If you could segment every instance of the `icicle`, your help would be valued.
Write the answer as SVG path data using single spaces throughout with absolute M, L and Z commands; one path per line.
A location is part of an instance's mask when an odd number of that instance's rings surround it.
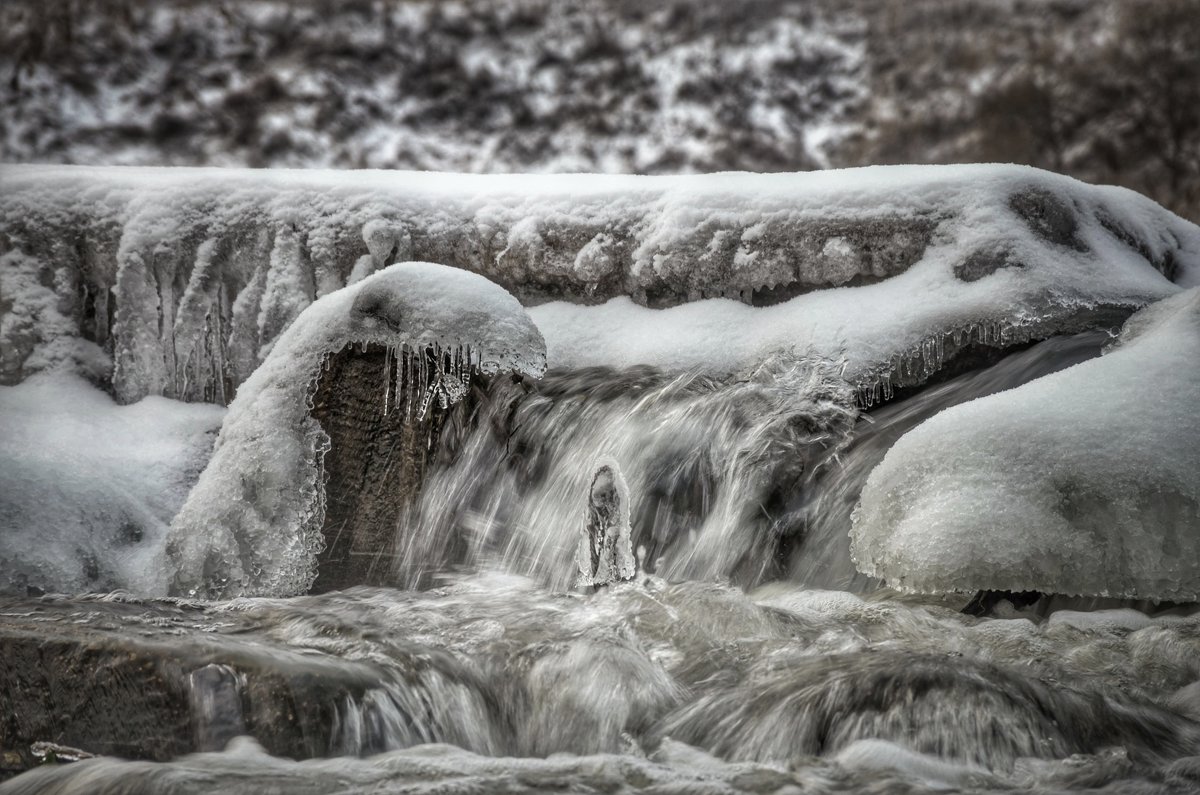
M 404 401 L 403 411 L 405 420 L 408 420 L 409 403 L 405 385 L 408 360 L 408 345 L 403 345 L 399 348 L 396 375 L 395 390 L 397 405 L 398 409 L 400 406 L 400 400 Z
M 389 415 L 389 399 L 392 380 L 391 373 L 391 364 L 393 349 L 389 346 L 385 351 L 384 374 L 384 384 L 383 413 L 385 417 Z
M 429 348 L 419 351 L 419 365 L 418 382 L 420 391 L 419 396 L 419 405 L 416 420 L 424 421 L 434 394 L 435 390 L 430 388 L 429 355 Z
M 607 461 L 598 466 L 591 480 L 587 497 L 587 506 L 576 554 L 576 564 L 578 568 L 577 587 L 605 586 L 615 582 L 632 580 L 636 575 L 636 562 L 632 551 L 628 486 L 615 462 Z
M 411 372 L 412 362 L 411 349 L 406 345 L 403 350 L 402 376 L 403 384 L 401 390 L 405 397 L 404 418 L 406 422 L 410 421 L 412 416 L 412 381 Z

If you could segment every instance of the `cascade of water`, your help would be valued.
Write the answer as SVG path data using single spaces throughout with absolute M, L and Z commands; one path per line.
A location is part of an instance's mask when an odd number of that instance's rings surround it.
M 871 591 L 876 583 L 857 572 L 848 552 L 850 516 L 865 479 L 898 437 L 928 417 L 952 405 L 1015 386 L 1096 355 L 1110 334 L 1098 331 L 1053 339 L 879 409 L 855 422 L 852 389 L 838 378 L 838 367 L 828 362 L 770 363 L 730 381 L 719 382 L 696 375 L 670 377 L 648 369 L 552 374 L 527 395 L 524 387 L 496 384 L 452 456 L 431 472 L 416 503 L 403 508 L 397 526 L 396 580 L 413 585 L 448 567 L 492 565 L 562 588 L 570 587 L 576 553 L 580 494 L 587 494 L 597 459 L 610 459 L 628 481 L 633 546 L 646 548 L 643 566 L 670 579 L 731 579 L 747 586 L 784 574 L 813 587 Z M 435 349 L 432 355 L 409 357 L 417 372 L 397 387 L 419 421 L 433 399 L 454 399 L 476 368 L 468 363 L 462 376 L 461 356 Z M 941 345 L 933 340 L 926 353 L 936 359 Z
M 670 377 L 648 370 L 592 371 L 550 376 L 529 395 L 498 383 L 453 462 L 429 475 L 418 503 L 402 513 L 397 532 L 399 579 L 410 584 L 453 562 L 477 566 L 489 561 L 509 571 L 531 575 L 561 588 L 570 587 L 579 521 L 579 495 L 587 493 L 595 462 L 605 457 L 617 463 L 630 488 L 633 544 L 647 547 L 646 568 L 672 578 L 733 579 L 745 584 L 756 583 L 775 570 L 775 511 L 787 490 L 819 456 L 843 443 L 854 420 L 853 390 L 839 378 L 840 368 L 832 363 L 772 361 L 727 383 L 693 375 Z
M 1162 778 L 1166 765 L 1193 756 L 1200 730 L 1193 718 L 1197 618 L 1108 615 L 1104 624 L 1064 615 L 1061 621 L 987 620 L 895 601 L 874 601 L 777 582 L 769 598 L 711 584 L 642 578 L 587 597 L 543 591 L 516 577 L 482 573 L 421 593 L 377 588 L 286 599 L 244 599 L 229 603 L 144 602 L 125 595 L 103 597 L 0 598 L 5 664 L 24 671 L 23 686 L 0 691 L 0 705 L 30 719 L 16 722 L 6 736 L 13 747 L 28 747 L 52 725 L 62 731 L 58 752 L 116 756 L 121 749 L 145 747 L 150 758 L 168 759 L 190 751 L 218 748 L 243 731 L 262 745 L 257 753 L 212 754 L 198 772 L 205 785 L 180 791 L 261 792 L 283 761 L 274 757 L 366 756 L 411 749 L 382 763 L 391 785 L 401 759 L 421 760 L 414 774 L 426 789 L 436 760 L 450 760 L 461 788 L 432 787 L 438 791 L 477 791 L 485 773 L 466 775 L 448 745 L 491 757 L 496 771 L 522 767 L 520 758 L 609 753 L 621 768 L 680 743 L 711 772 L 729 764 L 767 763 L 778 771 L 807 769 L 864 741 L 885 758 L 906 749 L 911 759 L 1006 777 L 1013 789 L 1068 792 L 1054 766 L 1089 771 L 1080 791 L 1137 774 Z M 129 786 L 97 789 L 84 773 L 97 765 L 60 767 L 80 772 L 79 792 L 128 792 Z M 168 767 L 106 760 L 128 774 L 163 774 Z M 222 758 L 242 760 L 244 771 L 215 775 L 207 768 Z M 78 711 L 58 716 L 37 707 L 78 698 Z M 539 777 L 513 792 L 537 791 L 564 779 Z M 379 792 L 340 784 L 319 791 Z M 1120 748 L 1116 766 L 1101 765 L 1112 748 Z M 310 761 L 304 776 L 322 769 Z

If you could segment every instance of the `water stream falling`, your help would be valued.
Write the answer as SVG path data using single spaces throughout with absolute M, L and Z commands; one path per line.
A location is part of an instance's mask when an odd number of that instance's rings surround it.
M 673 580 L 728 580 L 745 588 L 781 578 L 812 587 L 867 592 L 879 585 L 856 571 L 849 554 L 850 516 L 866 478 L 897 438 L 924 420 L 950 406 L 1010 388 L 1097 355 L 1112 335 L 1098 331 L 1048 340 L 864 414 L 854 407 L 855 392 L 840 379 L 836 362 L 771 362 L 733 379 L 721 382 L 698 375 L 669 376 L 648 368 L 551 373 L 528 393 L 502 384 L 483 405 L 453 458 L 431 473 L 418 501 L 398 521 L 396 567 L 399 582 L 416 585 L 442 568 L 492 566 L 563 590 L 572 584 L 576 532 L 584 520 L 589 481 L 599 460 L 614 460 L 629 485 L 633 541 L 645 570 Z
M 699 375 L 669 376 L 643 367 L 626 371 L 590 370 L 549 375 L 528 394 L 498 385 L 451 463 L 428 476 L 418 503 L 398 522 L 398 576 L 403 583 L 415 583 L 448 562 L 474 568 L 487 564 L 564 590 L 572 585 L 577 534 L 586 516 L 589 483 L 600 460 L 614 460 L 628 484 L 634 544 L 645 570 L 671 579 L 732 580 L 750 586 L 780 572 L 775 550 L 780 529 L 774 515 L 786 492 L 817 462 L 848 441 L 856 415 L 853 390 L 840 378 L 837 365 L 826 361 L 771 361 L 730 381 L 721 382 Z

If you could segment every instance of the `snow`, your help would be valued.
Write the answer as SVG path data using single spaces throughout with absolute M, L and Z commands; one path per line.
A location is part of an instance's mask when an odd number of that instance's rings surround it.
M 281 0 L 256 0 L 227 5 L 219 15 L 204 6 L 156 5 L 121 15 L 117 26 L 109 9 L 85 9 L 72 18 L 73 39 L 45 60 L 24 58 L 15 45 L 0 53 L 0 71 L 16 76 L 0 84 L 0 104 L 9 110 L 0 129 L 0 159 L 29 162 L 76 162 L 410 168 L 423 170 L 676 172 L 707 171 L 737 163 L 768 168 L 812 163 L 820 153 L 807 147 L 810 127 L 855 129 L 849 119 L 868 93 L 863 19 L 845 12 L 827 13 L 808 7 L 783 7 L 761 14 L 698 8 L 684 23 L 669 8 L 636 15 L 608 2 L 555 3 L 551 0 L 318 7 Z M 9 43 L 37 37 L 40 27 L 10 3 L 0 4 L 0 26 L 7 26 Z M 344 55 L 330 60 L 330 42 Z
M 171 526 L 168 553 L 172 569 L 172 589 L 177 593 L 290 595 L 307 591 L 316 573 L 316 556 L 323 546 L 324 486 L 321 461 L 330 439 L 310 413 L 313 382 L 326 356 L 354 343 L 386 345 L 396 356 L 416 351 L 424 369 L 424 350 L 434 348 L 439 363 L 445 351 L 463 365 L 439 374 L 429 394 L 415 394 L 408 411 L 419 411 L 426 398 L 458 402 L 472 373 L 511 372 L 537 378 L 545 369 L 544 342 L 516 298 L 477 274 L 430 263 L 409 262 L 395 265 L 316 301 L 278 338 L 266 360 L 240 388 L 225 419 L 211 460 Z M 423 368 L 416 382 L 429 383 Z
M 1105 355 L 1007 391 L 945 410 L 903 436 L 869 477 L 854 518 L 852 545 L 858 568 L 903 590 L 933 592 L 987 589 L 1195 602 L 1200 594 L 1200 422 L 1195 413 L 1200 384 L 1200 289 L 1191 289 L 1134 314 Z
M 9 257 L 27 257 L 77 274 L 73 282 L 53 287 L 61 312 L 76 328 L 46 327 L 42 347 L 73 336 L 113 348 L 113 390 L 124 403 L 148 394 L 211 400 L 246 378 L 294 316 L 315 298 L 399 259 L 425 259 L 480 273 L 509 290 L 528 307 L 545 338 L 551 367 L 648 365 L 729 374 L 782 349 L 848 360 L 848 375 L 867 390 L 918 382 L 969 339 L 1005 343 L 1119 321 L 1131 310 L 1200 282 L 1200 230 L 1141 196 L 1015 165 L 881 167 L 795 174 L 721 174 L 656 177 L 601 175 L 475 175 L 422 173 L 0 166 L 0 240 Z M 0 346 L 10 353 L 2 377 L 15 383 L 43 366 L 26 341 L 17 346 L 7 321 Z M 92 318 L 112 316 L 99 300 L 112 292 L 116 302 L 113 327 Z
M 0 591 L 24 592 L 29 589 L 58 592 L 125 590 L 146 594 L 165 594 L 164 555 L 167 527 L 205 463 L 224 411 L 221 407 L 149 397 L 129 406 L 117 406 L 108 395 L 77 376 L 59 373 L 36 376 L 17 386 L 0 388 Z
M 67 369 L 94 379 L 104 378 L 111 370 L 111 361 L 97 343 L 78 337 L 74 321 L 62 312 L 60 292 L 74 291 L 71 274 L 67 268 L 55 268 L 20 252 L 10 252 L 0 258 L 0 306 L 6 306 L 0 318 L 0 382 L 15 382 L 19 374 Z

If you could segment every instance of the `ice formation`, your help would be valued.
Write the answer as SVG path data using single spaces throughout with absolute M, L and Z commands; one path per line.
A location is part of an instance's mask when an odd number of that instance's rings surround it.
M 637 565 L 632 546 L 630 519 L 630 498 L 628 486 L 616 462 L 610 459 L 601 462 L 596 469 L 588 489 L 586 512 L 576 557 L 579 574 L 576 586 L 600 586 L 633 579 L 636 574 Z
M 860 568 L 900 589 L 928 592 L 983 589 L 1187 601 L 1200 599 L 1200 419 L 1196 413 L 1200 389 L 1200 290 L 1192 289 L 1143 309 L 1126 323 L 1118 340 L 1104 355 L 1011 390 L 948 409 L 901 437 L 869 477 L 854 519 L 852 549 Z
M 73 374 L 42 374 L 14 387 L 0 387 L 0 592 L 74 592 L 122 589 L 145 594 L 165 594 L 164 557 L 167 527 L 205 463 L 224 412 L 219 406 L 186 404 L 159 397 L 148 397 L 130 406 L 120 406 L 99 389 Z
M 171 526 L 168 552 L 173 570 L 173 591 L 186 594 L 231 595 L 246 593 L 286 595 L 305 592 L 315 576 L 316 554 L 321 550 L 325 500 L 322 461 L 329 444 L 329 436 L 310 414 L 313 384 L 326 357 L 351 345 L 382 345 L 390 351 L 389 372 L 396 373 L 377 397 L 384 411 L 405 412 L 405 417 L 420 417 L 434 400 L 444 407 L 461 399 L 473 374 L 509 372 L 538 378 L 545 369 L 544 342 L 517 300 L 481 276 L 439 265 L 409 262 L 395 265 L 312 303 L 274 343 L 265 361 L 241 387 L 225 419 L 211 460 Z
M 5 381 L 13 383 L 46 366 L 39 352 L 56 348 L 95 353 L 79 339 L 112 352 L 114 393 L 125 403 L 148 393 L 221 402 L 248 376 L 290 321 L 316 298 L 401 258 L 429 260 L 483 274 L 531 306 L 547 344 L 551 367 L 654 365 L 674 370 L 736 371 L 782 347 L 849 361 L 848 375 L 867 392 L 918 382 L 971 340 L 1000 345 L 1122 320 L 1131 310 L 1200 281 L 1200 230 L 1139 195 L 1021 166 L 876 167 L 800 174 L 720 174 L 670 177 L 490 175 L 7 166 L 0 168 L 0 252 L 7 267 L 44 275 L 0 282 L 0 347 Z M 49 297 L 61 319 L 30 336 L 24 319 Z
M 111 370 L 111 361 L 97 342 L 82 338 L 71 314 L 71 297 L 79 288 L 79 274 L 66 267 L 55 267 L 16 250 L 0 256 L 0 383 L 11 384 L 19 382 L 24 374 L 64 370 L 77 373 L 93 380 L 106 380 Z

